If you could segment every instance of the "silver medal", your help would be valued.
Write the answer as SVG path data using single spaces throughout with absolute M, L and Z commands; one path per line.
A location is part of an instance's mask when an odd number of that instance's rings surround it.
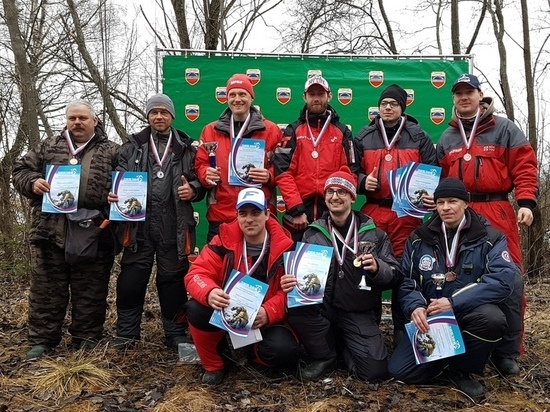
M 72 165 L 76 165 L 78 164 L 78 160 L 75 158 L 71 158 L 69 161 L 70 164 Z
M 312 158 L 317 159 L 319 155 L 317 151 L 315 150 L 314 149 L 311 153 Z
M 385 156 L 385 160 L 389 162 L 390 161 L 392 160 L 392 155 L 390 154 L 386 154 Z
M 157 177 L 161 179 L 164 177 L 164 173 L 162 171 L 158 171 L 156 174 Z
M 338 276 L 341 280 L 344 276 L 344 272 L 341 268 L 338 273 Z
M 466 153 L 463 158 L 464 158 L 465 161 L 470 161 L 472 157 L 471 154 L 467 153 Z

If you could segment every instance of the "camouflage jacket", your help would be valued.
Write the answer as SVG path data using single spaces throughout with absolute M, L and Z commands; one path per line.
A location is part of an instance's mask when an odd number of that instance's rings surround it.
M 60 134 L 58 136 L 47 138 L 39 143 L 37 147 L 32 149 L 15 163 L 12 176 L 15 189 L 24 196 L 30 199 L 32 220 L 29 238 L 30 242 L 43 241 L 55 241 L 59 247 L 64 247 L 66 218 L 63 214 L 41 213 L 42 197 L 35 194 L 32 189 L 33 183 L 40 178 L 45 178 L 46 165 L 68 165 L 71 157 L 64 135 Z M 111 175 L 116 163 L 116 152 L 118 145 L 108 139 L 102 127 L 98 125 L 95 129 L 95 135 L 83 151 L 78 154 L 79 158 L 89 151 L 93 151 L 91 164 L 85 193 L 80 193 L 78 201 L 78 208 L 97 209 L 104 213 L 104 217 L 108 219 L 108 207 L 107 196 L 111 186 Z M 106 232 L 105 236 L 112 236 Z

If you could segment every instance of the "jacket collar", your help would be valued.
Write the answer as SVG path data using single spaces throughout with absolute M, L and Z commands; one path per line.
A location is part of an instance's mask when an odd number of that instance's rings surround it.
M 475 242 L 487 235 L 486 225 L 490 225 L 486 219 L 474 212 L 468 207 L 465 212 L 466 219 L 466 223 L 461 232 L 460 240 L 460 244 Z M 441 229 L 442 220 L 435 211 L 434 214 L 429 221 L 415 230 L 418 237 L 430 244 L 438 244 L 443 236 Z

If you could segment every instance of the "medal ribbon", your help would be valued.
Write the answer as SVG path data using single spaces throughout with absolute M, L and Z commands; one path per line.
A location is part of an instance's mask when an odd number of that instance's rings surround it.
M 92 139 L 95 135 L 95 132 L 92 136 L 88 141 L 81 146 L 75 148 L 69 134 L 68 130 L 65 130 L 63 134 L 66 140 L 70 154 L 74 157 L 83 150 Z
M 474 123 L 472 127 L 472 129 L 469 135 L 469 137 L 467 136 L 463 126 L 462 122 L 459 117 L 457 120 L 460 134 L 462 138 L 464 144 L 467 150 L 470 149 L 471 146 L 475 137 L 475 133 L 481 117 L 480 115 L 481 111 L 478 107 L 478 109 L 476 113 Z
M 330 219 L 328 222 L 331 234 L 331 237 L 335 255 L 340 267 L 342 267 L 345 259 L 346 249 L 353 253 L 355 255 L 358 249 L 358 234 L 357 227 L 355 223 L 355 215 L 352 211 L 352 218 L 350 226 L 346 235 L 345 240 L 342 236 L 330 223 Z M 337 239 L 343 243 L 342 250 L 341 254 L 338 247 Z M 354 237 L 353 248 L 348 245 L 352 236 Z
M 152 134 L 150 136 L 150 141 L 151 151 L 155 160 L 156 164 L 162 169 L 164 163 L 170 151 L 171 144 L 172 138 L 172 131 L 170 131 L 170 133 L 162 159 L 160 159 Z
M 391 150 L 398 140 L 406 122 L 406 118 L 405 116 L 401 116 L 401 122 L 399 127 L 396 133 L 393 138 L 391 143 L 389 142 L 382 118 L 379 119 L 379 121 L 380 131 L 385 145 L 387 150 Z
M 316 149 L 316 148 L 327 129 L 332 117 L 332 112 L 327 110 L 328 114 L 327 119 L 326 119 L 322 128 L 317 138 L 314 137 L 310 126 L 309 121 L 306 120 L 306 122 L 308 130 L 314 149 Z M 306 111 L 306 119 L 307 119 L 309 115 L 308 111 Z
M 451 249 L 449 249 L 447 238 L 447 232 L 445 224 L 442 221 L 442 228 L 443 234 L 445 238 L 446 260 L 446 267 L 451 270 L 455 264 L 456 255 L 458 250 L 458 246 L 460 234 L 460 230 L 465 226 L 466 222 L 466 218 L 464 215 L 463 217 L 459 225 L 458 225 L 456 233 L 451 244 Z
M 267 244 L 269 236 L 266 230 L 265 237 L 263 243 L 261 252 L 258 258 L 251 268 L 249 268 L 248 264 L 247 247 L 245 239 L 243 235 L 243 256 L 245 271 L 246 275 L 252 275 L 261 262 L 267 250 Z
M 251 119 L 251 115 L 250 112 L 249 112 L 237 136 L 235 136 L 235 132 L 233 115 L 231 115 L 230 122 L 230 137 L 233 139 L 238 139 L 242 138 L 243 135 L 247 129 Z

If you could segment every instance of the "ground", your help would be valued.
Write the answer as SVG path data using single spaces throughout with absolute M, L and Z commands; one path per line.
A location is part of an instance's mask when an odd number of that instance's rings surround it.
M 262 373 L 248 365 L 238 353 L 233 353 L 235 365 L 220 387 L 211 387 L 200 384 L 200 365 L 183 364 L 176 353 L 164 347 L 158 307 L 153 286 L 149 290 L 143 324 L 143 340 L 133 349 L 121 351 L 111 347 L 116 311 L 113 292 L 109 297 L 109 307 L 105 339 L 94 350 L 78 351 L 70 347 L 68 338 L 48 357 L 39 361 L 25 361 L 25 354 L 29 347 L 26 341 L 27 280 L 5 279 L 0 282 L 0 411 L 62 411 L 66 412 L 131 411 L 175 412 L 180 411 L 269 411 L 308 412 L 343 411 L 450 411 L 454 410 L 477 411 L 550 411 L 550 279 L 527 282 L 528 310 L 526 314 L 525 353 L 519 360 L 522 372 L 520 376 L 506 379 L 500 376 L 489 365 L 481 379 L 486 388 L 486 398 L 477 404 L 443 380 L 428 386 L 412 386 L 390 381 L 374 384 L 361 382 L 348 377 L 344 371 L 338 371 L 323 381 L 303 384 L 292 377 Z M 103 375 L 95 381 L 86 380 L 86 369 L 73 370 L 62 386 L 56 386 L 48 378 L 47 371 L 77 365 L 98 369 Z M 383 333 L 390 335 L 391 325 L 383 321 Z

